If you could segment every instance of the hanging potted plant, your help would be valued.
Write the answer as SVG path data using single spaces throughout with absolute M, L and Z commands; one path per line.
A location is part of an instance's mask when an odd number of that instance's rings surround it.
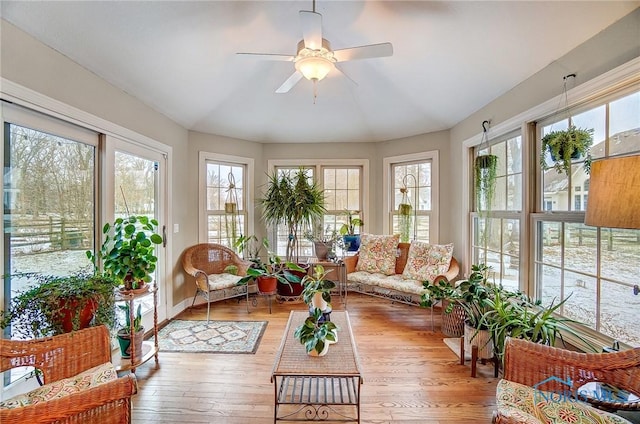
M 559 173 L 570 174 L 572 162 L 579 159 L 584 158 L 583 166 L 587 175 L 590 171 L 591 159 L 589 154 L 591 146 L 593 142 L 593 129 L 583 129 L 570 125 L 568 129 L 564 130 L 552 131 L 543 137 L 541 141 L 541 166 L 544 171 L 553 168 Z M 548 152 L 554 165 L 550 166 L 547 162 L 547 154 Z
M 491 210 L 494 198 L 497 172 L 498 156 L 488 153 L 479 155 L 475 158 L 474 165 L 474 178 L 476 202 L 476 207 L 479 214 Z M 489 141 L 488 134 L 488 129 L 490 121 L 486 120 L 482 122 L 483 134 L 480 146 Z
M 478 212 L 488 211 L 491 210 L 495 192 L 498 158 L 496 155 L 488 154 L 475 157 L 474 168 L 474 177 L 476 201 Z

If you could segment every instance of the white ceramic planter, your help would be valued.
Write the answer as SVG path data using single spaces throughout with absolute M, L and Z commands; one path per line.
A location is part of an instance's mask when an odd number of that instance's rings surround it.
M 487 330 L 477 330 L 465 323 L 464 328 L 464 334 L 465 352 L 471 352 L 471 346 L 478 346 L 478 359 L 491 359 L 494 357 L 493 344 L 490 334 Z
M 322 292 L 318 292 L 314 294 L 312 301 L 312 306 L 321 310 L 321 311 L 325 311 L 326 310 L 328 305 L 326 301 L 324 300 L 322 296 Z

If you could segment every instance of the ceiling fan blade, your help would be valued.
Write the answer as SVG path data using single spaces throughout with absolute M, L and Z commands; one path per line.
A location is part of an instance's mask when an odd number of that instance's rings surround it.
M 287 61 L 292 62 L 295 57 L 290 55 L 273 54 L 257 53 L 236 53 L 237 56 L 244 57 L 254 59 L 268 60 L 281 61 Z
M 303 36 L 305 47 L 314 50 L 319 50 L 322 46 L 322 17 L 319 13 L 308 11 L 299 11 Z
M 362 59 L 392 56 L 393 54 L 393 49 L 392 44 L 387 42 L 388 43 L 383 43 L 336 50 L 334 50 L 334 57 L 339 62 Z
M 275 92 L 279 94 L 286 93 L 292 88 L 296 85 L 296 84 L 303 76 L 300 72 L 296 71 L 278 88 Z
M 344 76 L 352 83 L 356 86 L 358 86 L 358 83 L 354 80 L 346 73 L 345 73 L 343 69 L 342 69 L 336 64 L 334 64 L 334 68 Z

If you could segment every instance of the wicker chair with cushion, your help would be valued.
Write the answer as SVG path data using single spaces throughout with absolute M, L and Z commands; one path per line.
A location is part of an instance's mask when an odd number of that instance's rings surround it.
M 26 423 L 32 424 L 43 423 L 82 423 L 111 424 L 131 422 L 131 398 L 137 391 L 135 375 L 131 374 L 118 378 L 111 360 L 111 348 L 109 330 L 104 325 L 46 338 L 24 341 L 0 339 L 0 372 L 19 367 L 31 366 L 42 371 L 44 385 L 31 391 L 0 402 L 0 424 Z
M 588 393 L 583 387 L 586 383 L 595 382 L 603 383 L 626 392 L 626 397 L 630 394 L 640 397 L 640 348 L 611 353 L 585 353 L 575 352 L 518 339 L 508 339 L 505 346 L 504 367 L 504 376 L 497 386 L 497 410 L 494 414 L 493 422 L 501 424 L 576 423 L 628 423 L 628 421 L 617 415 L 597 409 L 593 405 L 612 411 L 620 409 L 640 409 L 640 401 L 623 402 L 608 395 L 600 397 Z
M 247 285 L 238 286 L 237 284 L 241 277 L 246 275 L 247 269 L 251 266 L 251 262 L 242 260 L 234 251 L 224 246 L 213 243 L 203 243 L 186 248 L 182 258 L 182 264 L 186 273 L 195 277 L 196 291 L 193 298 L 192 307 L 198 295 L 202 296 L 207 301 L 207 322 L 209 322 L 211 301 L 227 299 L 246 295 Z M 234 266 L 238 269 L 235 274 L 225 272 L 228 266 Z

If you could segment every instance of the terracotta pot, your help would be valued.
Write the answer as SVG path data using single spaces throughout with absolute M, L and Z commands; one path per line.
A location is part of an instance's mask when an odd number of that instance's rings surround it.
M 67 302 L 60 300 L 60 305 L 67 303 L 67 308 L 62 310 L 60 318 L 62 323 L 62 327 L 65 333 L 73 331 L 73 319 L 76 313 L 79 312 L 79 329 L 87 328 L 93 319 L 99 304 L 93 299 L 89 299 L 82 310 L 78 311 L 78 302 L 75 300 L 71 300 Z
M 277 278 L 273 276 L 261 276 L 257 278 L 258 290 L 262 293 L 271 293 L 276 292 L 278 284 Z

